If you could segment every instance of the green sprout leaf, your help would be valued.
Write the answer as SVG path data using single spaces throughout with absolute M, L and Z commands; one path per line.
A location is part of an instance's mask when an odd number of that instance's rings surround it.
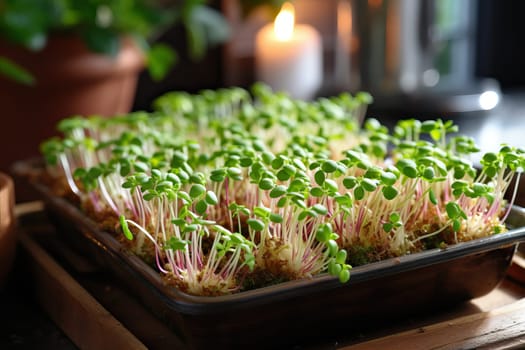
M 259 188 L 263 190 L 269 190 L 273 188 L 274 186 L 274 182 L 269 178 L 263 178 L 265 179 L 261 179 L 259 183 Z
M 344 284 L 348 282 L 350 278 L 350 270 L 347 268 L 341 270 L 338 276 L 339 277 L 339 281 Z
M 176 251 L 184 251 L 189 243 L 187 240 L 184 240 L 177 237 L 172 236 L 166 241 L 165 245 L 165 249 L 170 249 Z
M 131 231 L 129 229 L 126 219 L 124 215 L 120 215 L 119 217 L 119 221 L 125 237 L 129 240 L 133 240 L 133 235 Z
M 343 179 L 343 184 L 346 189 L 352 189 L 357 185 L 357 181 L 356 177 L 352 176 L 348 176 Z
M 208 205 L 215 205 L 219 202 L 218 201 L 217 197 L 214 192 L 210 191 L 207 191 L 206 194 L 205 200 Z
M 391 172 L 382 172 L 381 175 L 381 179 L 382 183 L 388 186 L 393 186 L 397 180 L 397 175 Z M 346 185 L 345 186 L 346 188 Z
M 210 180 L 214 182 L 223 182 L 226 176 L 226 170 L 224 169 L 217 169 L 210 172 Z
M 318 204 L 313 205 L 311 209 L 316 213 L 322 215 L 326 215 L 328 214 L 328 210 L 324 205 L 317 203 Z
M 283 222 L 283 218 L 282 215 L 274 213 L 271 213 L 269 217 L 270 221 L 274 223 L 281 223 Z
M 197 224 L 187 224 L 186 226 L 185 221 L 184 221 L 182 225 L 184 227 L 183 230 L 184 233 L 193 232 L 197 231 L 199 229 L 199 225 Z
M 482 160 L 487 163 L 492 163 L 497 161 L 498 159 L 498 157 L 496 153 L 490 152 L 488 152 L 483 155 Z
M 201 196 L 206 192 L 206 189 L 203 185 L 199 184 L 194 184 L 190 189 L 189 194 L 192 199 L 195 199 Z
M 342 249 L 338 251 L 336 255 L 336 263 L 341 264 L 346 264 L 347 254 L 346 250 Z
M 252 230 L 257 231 L 263 231 L 265 227 L 265 224 L 260 220 L 251 218 L 247 220 L 247 223 Z
M 321 165 L 321 169 L 326 173 L 331 173 L 336 171 L 337 169 L 337 164 L 335 161 L 331 160 L 327 160 Z
M 202 215 L 206 212 L 207 208 L 208 205 L 204 199 L 198 201 L 195 206 L 195 211 L 198 213 L 196 214 Z
M 285 159 L 281 156 L 274 158 L 271 163 L 272 168 L 276 170 L 281 168 L 284 164 Z
M 448 217 L 453 221 L 454 228 L 456 231 L 460 230 L 455 228 L 461 225 L 461 219 L 467 219 L 467 216 L 460 206 L 455 202 L 448 202 L 446 205 L 446 210 Z
M 262 206 L 258 206 L 253 209 L 254 216 L 255 215 L 260 218 L 266 219 L 270 217 L 271 213 L 272 214 L 270 209 Z
M 329 256 L 335 257 L 337 253 L 339 248 L 336 241 L 332 239 L 331 239 L 326 242 L 328 249 Z
M 387 186 L 382 188 L 382 192 L 385 199 L 390 200 L 394 199 L 397 195 L 398 194 L 398 190 L 392 186 Z
M 322 186 L 323 186 L 324 182 L 326 178 L 325 174 L 323 171 L 319 170 L 314 175 L 314 179 L 317 185 Z
M 363 178 L 361 182 L 361 187 L 368 192 L 372 192 L 376 190 L 378 184 L 377 180 L 367 179 L 369 178 Z
M 425 168 L 422 175 L 424 179 L 428 180 L 432 180 L 435 176 L 435 172 L 433 168 L 429 166 Z
M 416 178 L 418 173 L 417 168 L 417 167 L 414 161 L 410 159 L 401 159 L 397 164 L 398 169 L 400 170 L 402 174 L 409 178 Z
M 282 185 L 279 185 L 275 187 L 269 192 L 269 196 L 272 198 L 276 198 L 280 197 L 286 193 L 287 192 L 287 188 L 286 187 Z
M 320 242 L 326 243 L 331 238 L 332 230 L 331 225 L 327 223 L 320 225 L 316 233 L 316 239 Z
M 363 187 L 360 185 L 361 186 L 357 186 L 354 190 L 354 195 L 356 200 L 361 200 L 363 199 L 365 195 L 365 191 Z
M 338 190 L 338 186 L 336 182 L 334 180 L 330 179 L 326 179 L 324 182 L 323 187 L 324 188 L 329 192 L 332 193 L 336 193 Z
M 314 197 L 322 197 L 324 194 L 324 192 L 322 188 L 318 187 L 314 187 L 310 189 L 310 194 Z
M 439 204 L 438 203 L 435 193 L 432 189 L 430 189 L 428 194 L 430 202 L 435 205 Z

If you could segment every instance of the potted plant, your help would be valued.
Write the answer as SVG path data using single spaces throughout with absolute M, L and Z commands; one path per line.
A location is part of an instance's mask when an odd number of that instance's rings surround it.
M 175 23 L 183 24 L 188 34 L 190 51 L 195 55 L 202 55 L 207 46 L 225 39 L 229 28 L 221 15 L 200 1 L 176 1 L 172 2 L 140 0 L 129 1 L 115 0 L 99 1 L 5 0 L 0 7 L 0 84 L 3 119 L 0 134 L 2 148 L 10 147 L 11 151 L 4 153 L 0 168 L 6 170 L 13 161 L 38 153 L 38 141 L 55 133 L 54 126 L 57 120 L 74 114 L 89 115 L 93 114 L 112 115 L 129 111 L 133 101 L 138 74 L 146 66 L 154 79 L 161 79 L 176 61 L 176 54 L 170 46 L 149 43 L 162 31 Z M 26 138 L 24 142 L 17 142 L 22 135 Z
M 7 175 L 0 172 L 0 289 L 5 284 L 15 256 L 16 239 L 15 232 L 15 223 L 16 221 L 14 213 L 14 197 L 15 199 L 13 180 Z

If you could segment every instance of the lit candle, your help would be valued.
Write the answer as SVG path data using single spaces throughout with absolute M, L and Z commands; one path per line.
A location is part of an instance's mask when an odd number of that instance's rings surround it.
M 289 3 L 285 3 L 273 24 L 267 24 L 257 33 L 255 49 L 256 71 L 256 79 L 266 83 L 277 91 L 285 91 L 295 98 L 307 100 L 312 98 L 320 87 L 322 82 L 322 47 L 320 35 L 313 27 L 306 25 L 295 25 L 294 7 Z

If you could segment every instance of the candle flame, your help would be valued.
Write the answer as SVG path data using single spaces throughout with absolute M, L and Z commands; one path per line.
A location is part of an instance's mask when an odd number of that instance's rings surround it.
M 274 31 L 276 36 L 278 40 L 285 41 L 289 40 L 292 38 L 294 30 L 295 14 L 295 10 L 292 4 L 287 2 L 283 4 L 279 13 L 275 19 L 274 24 Z

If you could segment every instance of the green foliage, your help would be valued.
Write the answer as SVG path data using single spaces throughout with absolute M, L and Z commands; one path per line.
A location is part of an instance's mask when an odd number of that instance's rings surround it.
M 7 77 L 22 84 L 27 85 L 33 85 L 35 81 L 34 77 L 22 67 L 11 60 L 5 57 L 0 57 L 0 74 L 4 74 Z
M 119 221 L 124 235 L 128 240 L 132 240 L 133 239 L 133 235 L 128 226 L 124 215 L 120 215 L 119 217 Z
M 119 52 L 121 36 L 127 36 L 136 40 L 139 46 L 145 50 L 146 61 L 150 74 L 154 80 L 161 80 L 176 62 L 176 53 L 172 47 L 162 44 L 155 44 L 150 47 L 149 43 L 170 26 L 176 23 L 182 24 L 186 30 L 190 56 L 196 59 L 201 58 L 208 48 L 225 41 L 229 35 L 229 26 L 221 14 L 203 1 L 189 0 L 170 2 L 143 0 L 4 0 L 0 6 L 0 38 L 35 51 L 40 50 L 45 47 L 52 33 L 72 33 L 79 36 L 93 52 L 114 56 Z M 8 58 L 0 56 L 0 73 L 16 81 L 30 85 L 34 79 L 31 74 Z M 267 1 L 242 0 L 247 5 L 258 5 Z
M 244 279 L 268 281 L 269 275 L 276 281 L 306 278 L 325 271 L 345 283 L 350 277 L 350 264 L 360 264 L 503 232 L 506 206 L 505 192 L 514 173 L 522 172 L 525 164 L 524 151 L 505 145 L 498 151 L 482 155 L 480 171 L 473 167 L 468 157 L 478 149 L 469 137 L 447 135 L 457 129 L 448 121 L 402 120 L 390 131 L 376 120 L 370 118 L 360 130 L 355 122 L 364 106 L 349 94 L 307 102 L 294 100 L 281 93 L 275 93 L 258 83 L 252 91 L 255 97 L 241 89 L 206 90 L 198 94 L 170 93 L 157 99 L 154 113 L 133 114 L 109 119 L 73 117 L 60 123 L 65 139 L 52 139 L 41 146 L 49 167 L 64 171 L 70 186 L 83 202 L 90 201 L 95 210 L 112 210 L 119 219 L 123 234 L 140 247 L 145 237 L 152 241 L 159 256 L 159 270 L 196 289 L 192 293 L 229 293 L 240 288 Z
M 185 250 L 188 244 L 188 241 L 175 237 L 171 237 L 166 243 L 165 249 L 170 249 L 175 251 L 178 250 Z

